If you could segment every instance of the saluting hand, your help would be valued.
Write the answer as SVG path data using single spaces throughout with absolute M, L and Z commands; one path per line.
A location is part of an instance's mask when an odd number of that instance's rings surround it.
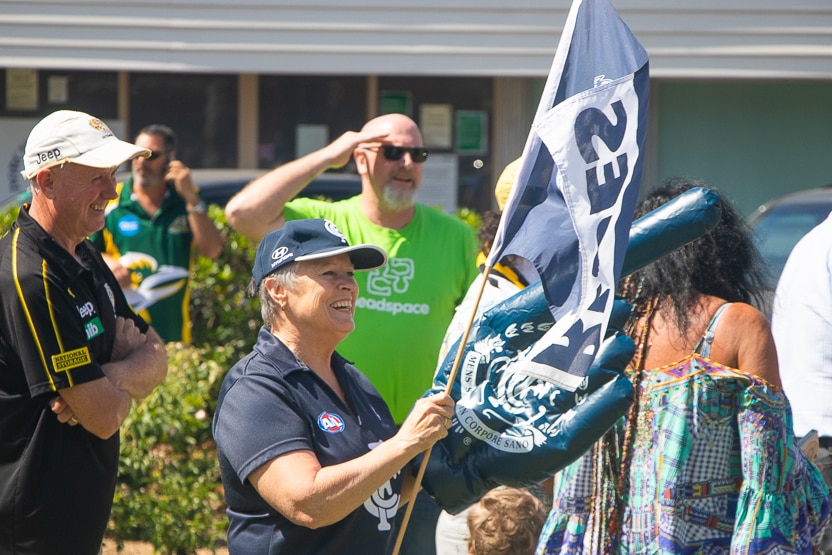
M 324 148 L 330 161 L 328 165 L 329 168 L 340 168 L 347 164 L 350 160 L 355 149 L 363 144 L 377 144 L 389 135 L 389 132 L 377 133 L 372 133 L 349 131 L 343 134 L 334 141 Z

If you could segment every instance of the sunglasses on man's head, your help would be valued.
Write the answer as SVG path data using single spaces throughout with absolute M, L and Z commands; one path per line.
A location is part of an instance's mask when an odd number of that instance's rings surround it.
M 402 159 L 405 153 L 409 153 L 414 163 L 422 163 L 427 159 L 429 152 L 425 147 L 407 147 L 391 145 L 380 145 L 375 147 L 367 147 L 371 150 L 380 149 L 385 159 L 389 161 L 398 161 Z

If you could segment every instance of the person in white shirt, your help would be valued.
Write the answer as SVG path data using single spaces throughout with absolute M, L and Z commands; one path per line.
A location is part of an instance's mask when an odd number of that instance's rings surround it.
M 814 430 L 819 436 L 820 449 L 816 460 L 821 467 L 827 484 L 832 485 L 832 365 L 832 214 L 797 242 L 787 261 L 776 288 L 772 312 L 772 330 L 778 355 L 780 374 L 784 390 L 792 405 L 795 436 L 805 436 Z M 832 530 L 827 528 L 821 546 L 824 553 L 832 552 Z

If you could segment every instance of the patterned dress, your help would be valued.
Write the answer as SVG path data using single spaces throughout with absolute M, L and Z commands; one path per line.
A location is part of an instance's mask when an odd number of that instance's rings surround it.
M 678 363 L 645 371 L 630 460 L 624 475 L 627 480 L 616 536 L 611 544 L 604 536 L 614 511 L 614 482 L 621 466 L 617 462 L 626 424 L 622 421 L 615 427 L 613 456 L 604 458 L 604 450 L 595 449 L 555 476 L 553 507 L 541 535 L 536 554 L 701 554 L 811 554 L 830 516 L 829 492 L 816 466 L 808 461 L 794 442 L 791 409 L 782 390 L 752 376 L 707 359 L 722 305 L 696 350 Z

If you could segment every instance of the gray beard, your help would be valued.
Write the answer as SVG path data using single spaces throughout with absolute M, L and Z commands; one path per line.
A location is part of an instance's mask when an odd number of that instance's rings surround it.
M 415 203 L 416 189 L 404 188 L 400 188 L 390 185 L 386 185 L 383 190 L 383 204 L 388 208 L 397 211 L 408 209 L 413 207 Z

